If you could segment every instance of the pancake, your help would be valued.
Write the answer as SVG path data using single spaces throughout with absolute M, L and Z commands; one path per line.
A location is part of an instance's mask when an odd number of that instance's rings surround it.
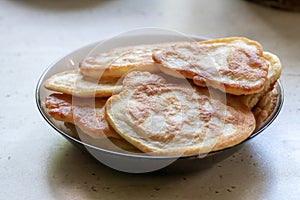
M 87 134 L 86 134 L 78 127 L 71 123 L 64 122 L 64 126 L 70 131 L 65 132 L 65 133 L 78 140 L 80 140 L 87 144 L 103 149 L 112 151 L 117 152 L 126 153 L 130 152 L 131 153 L 143 153 L 140 151 L 132 145 L 122 138 L 118 138 L 110 137 L 106 138 L 106 137 L 101 138 L 97 138 L 91 137 Z
M 240 97 L 242 102 L 246 105 L 251 109 L 255 106 L 264 95 L 271 90 L 276 82 L 279 78 L 281 74 L 282 68 L 281 62 L 277 56 L 269 52 L 263 52 L 263 55 L 266 60 L 267 61 L 269 66 L 268 73 L 264 88 L 261 92 L 255 94 L 249 95 L 243 95 Z
M 125 47 L 117 48 L 107 52 L 96 55 L 90 56 L 84 59 L 79 65 L 81 73 L 86 77 L 93 79 L 98 79 L 101 77 L 107 78 L 116 77 L 121 77 L 128 72 L 134 69 L 142 70 L 153 72 L 159 71 L 158 64 L 154 63 L 152 56 L 153 51 L 160 51 L 170 46 L 170 44 L 154 44 L 152 45 L 142 45 Z
M 241 37 L 233 37 L 229 38 L 224 38 L 199 42 L 176 44 L 166 50 L 159 52 L 154 52 L 153 57 L 154 61 L 159 64 L 160 69 L 165 73 L 174 76 L 183 76 L 186 78 L 192 79 L 196 85 L 204 87 L 208 86 L 213 87 L 230 94 L 239 95 L 244 95 L 257 93 L 263 90 L 267 76 L 268 66 L 263 56 L 263 50 L 261 45 L 257 42 Z
M 279 91 L 277 87 L 274 87 L 271 91 L 267 92 L 259 101 L 257 105 L 253 108 L 253 112 L 256 120 L 256 130 L 260 128 L 261 126 L 274 110 L 276 108 L 277 102 L 279 95 Z
M 117 85 L 117 79 L 101 79 L 98 83 L 98 81 L 85 80 L 78 70 L 71 70 L 56 74 L 51 77 L 45 82 L 44 87 L 48 89 L 53 91 L 60 92 L 79 97 L 107 97 L 111 96 L 114 92 L 118 92 L 122 89 L 122 85 Z
M 228 105 L 224 104 L 222 100 L 210 98 L 210 91 L 206 88 L 199 88 L 195 89 L 189 86 L 169 83 L 161 76 L 145 72 L 135 72 L 128 73 L 123 82 L 123 90 L 119 93 L 109 98 L 106 104 L 106 109 L 107 119 L 112 127 L 126 140 L 145 153 L 153 155 L 189 155 L 205 153 L 222 149 L 233 146 L 244 140 L 251 134 L 255 127 L 255 120 L 252 112 L 236 98 L 229 98 Z
M 106 102 L 106 99 L 98 99 L 89 98 L 91 99 L 73 98 L 70 95 L 54 93 L 47 97 L 46 96 L 45 105 L 50 116 L 57 120 L 74 124 L 80 128 L 84 132 L 90 136 L 94 138 L 110 137 L 117 138 L 121 138 L 107 122 L 105 117 L 105 113 L 104 106 Z

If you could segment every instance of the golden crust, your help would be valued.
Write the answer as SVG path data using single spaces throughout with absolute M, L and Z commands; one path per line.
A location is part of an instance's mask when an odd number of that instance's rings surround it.
M 253 112 L 256 120 L 256 130 L 259 129 L 264 122 L 270 115 L 274 110 L 277 104 L 277 101 L 279 96 L 279 92 L 277 87 L 275 87 L 272 89 L 263 96 L 259 101 L 257 105 L 253 108 Z
M 204 88 L 197 88 L 196 90 L 191 87 L 167 83 L 165 79 L 157 75 L 151 74 L 147 72 L 130 72 L 125 78 L 123 82 L 124 88 L 120 93 L 109 98 L 106 104 L 106 108 L 107 118 L 112 127 L 126 140 L 144 152 L 156 155 L 187 155 L 205 153 L 226 148 L 237 144 L 244 140 L 251 134 L 255 127 L 255 120 L 252 112 L 235 98 L 230 98 L 227 105 L 220 100 L 210 98 L 208 89 Z
M 134 153 L 142 153 L 142 152 L 122 138 L 108 137 L 103 137 L 99 138 L 91 137 L 87 134 L 86 134 L 77 126 L 76 126 L 72 123 L 64 123 L 64 126 L 70 131 L 64 132 L 67 134 L 72 137 L 82 141 L 87 144 L 103 149 L 112 151 L 116 152 L 129 153 L 127 152 Z
M 169 44 L 155 44 L 151 45 L 142 45 L 125 47 L 117 48 L 107 52 L 96 55 L 90 56 L 84 59 L 79 65 L 81 73 L 86 77 L 94 79 L 98 79 L 101 77 L 109 78 L 114 77 L 121 77 L 131 70 L 137 70 L 141 71 L 143 70 L 151 72 L 159 71 L 158 64 L 154 63 L 152 56 L 153 51 L 161 51 L 171 45 Z
M 249 95 L 243 95 L 240 97 L 242 102 L 251 109 L 255 106 L 264 95 L 271 90 L 272 90 L 273 86 L 279 78 L 281 74 L 282 68 L 282 67 L 281 63 L 279 59 L 275 54 L 268 52 L 263 52 L 263 55 L 267 62 L 269 67 L 268 72 L 267 78 L 265 84 L 265 85 L 262 91 L 258 93 Z
M 187 78 L 192 79 L 196 85 L 205 87 L 210 86 L 231 94 L 239 95 L 244 94 L 251 94 L 259 92 L 263 89 L 267 73 L 268 67 L 266 62 L 262 55 L 262 46 L 257 42 L 241 37 L 233 37 L 229 38 L 225 38 L 200 42 L 176 44 L 164 51 L 152 54 L 154 61 L 159 64 L 161 70 L 167 74 L 174 76 L 182 75 Z
M 44 83 L 44 87 L 48 89 L 53 91 L 60 92 L 79 97 L 86 97 L 84 98 L 93 97 L 108 97 L 115 93 L 119 92 L 122 89 L 122 85 L 117 85 L 117 79 L 103 79 L 98 82 L 93 81 L 84 79 L 78 70 L 71 70 L 60 73 L 56 74 L 51 77 Z
M 105 113 L 104 106 L 106 102 L 106 99 L 86 99 L 76 98 L 69 95 L 56 93 L 46 97 L 45 105 L 50 116 L 57 120 L 74 124 L 80 128 L 84 132 L 90 136 L 94 138 L 110 137 L 117 138 L 121 138 L 109 125 L 105 117 Z

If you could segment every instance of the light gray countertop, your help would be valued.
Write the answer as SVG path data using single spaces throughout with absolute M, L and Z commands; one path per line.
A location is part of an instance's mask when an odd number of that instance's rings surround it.
M 252 200 L 257 199 L 277 200 L 286 199 L 299 199 L 300 193 L 300 82 L 300 13 L 292 13 L 259 6 L 243 0 L 222 1 L 218 0 L 102 0 L 63 0 L 59 1 L 43 0 L 0 0 L 0 72 L 1 76 L 0 117 L 0 199 L 106 199 L 232 199 Z M 260 41 L 266 50 L 276 53 L 281 59 L 284 68 L 281 78 L 285 91 L 285 101 L 282 112 L 273 124 L 263 133 L 227 156 L 218 156 L 213 159 L 200 160 L 192 163 L 180 163 L 162 171 L 148 174 L 129 174 L 118 172 L 102 165 L 86 153 L 73 146 L 50 127 L 40 115 L 35 105 L 34 94 L 37 81 L 46 67 L 68 53 L 84 45 L 130 30 L 143 27 L 159 27 L 211 38 L 231 36 L 245 36 Z M 191 167 L 190 171 L 182 170 Z

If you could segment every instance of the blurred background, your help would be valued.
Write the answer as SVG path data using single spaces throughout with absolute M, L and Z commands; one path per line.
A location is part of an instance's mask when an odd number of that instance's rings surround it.
M 300 70 L 299 66 L 300 44 L 300 13 L 295 11 L 300 7 L 298 3 L 286 5 L 287 1 L 202 0 L 37 0 L 0 0 L 0 75 L 0 92 L 0 199 L 128 199 L 167 199 L 244 199 L 297 199 L 299 195 L 300 175 L 299 162 L 300 144 L 299 135 L 300 91 L 299 84 Z M 35 87 L 41 74 L 49 65 L 70 52 L 90 43 L 104 39 L 126 31 L 145 27 L 157 27 L 210 38 L 233 36 L 244 36 L 259 41 L 265 49 L 279 55 L 284 68 L 281 78 L 285 91 L 285 104 L 282 112 L 273 125 L 264 133 L 245 145 L 243 149 L 219 164 L 188 174 L 166 175 L 162 174 L 151 177 L 151 175 L 135 176 L 120 174 L 101 165 L 87 155 L 74 148 L 46 124 L 38 113 L 34 100 Z

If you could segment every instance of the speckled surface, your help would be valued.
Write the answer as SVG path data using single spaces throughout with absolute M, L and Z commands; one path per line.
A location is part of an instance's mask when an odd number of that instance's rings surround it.
M 224 1 L 216 0 L 153 0 L 149 1 L 137 0 L 91 0 L 87 1 L 73 0 L 54 1 L 50 0 L 20 0 L 16 1 L 2 0 L 0 4 L 0 72 L 2 76 L 0 80 L 1 89 L 0 98 L 0 199 L 106 199 L 223 199 L 241 199 L 245 200 L 262 199 L 272 200 L 291 199 L 300 199 L 300 185 L 300 72 L 300 13 L 291 13 L 272 9 L 241 0 Z M 154 26 L 212 38 L 237 35 L 249 37 L 259 41 L 264 45 L 265 49 L 278 54 L 282 61 L 284 68 L 281 80 L 285 89 L 285 102 L 282 112 L 273 124 L 262 134 L 228 155 L 192 162 L 178 163 L 162 171 L 149 174 L 127 174 L 115 171 L 102 165 L 86 153 L 71 145 L 44 122 L 35 105 L 34 90 L 39 77 L 48 65 L 73 50 L 90 43 L 129 30 L 147 26 Z

